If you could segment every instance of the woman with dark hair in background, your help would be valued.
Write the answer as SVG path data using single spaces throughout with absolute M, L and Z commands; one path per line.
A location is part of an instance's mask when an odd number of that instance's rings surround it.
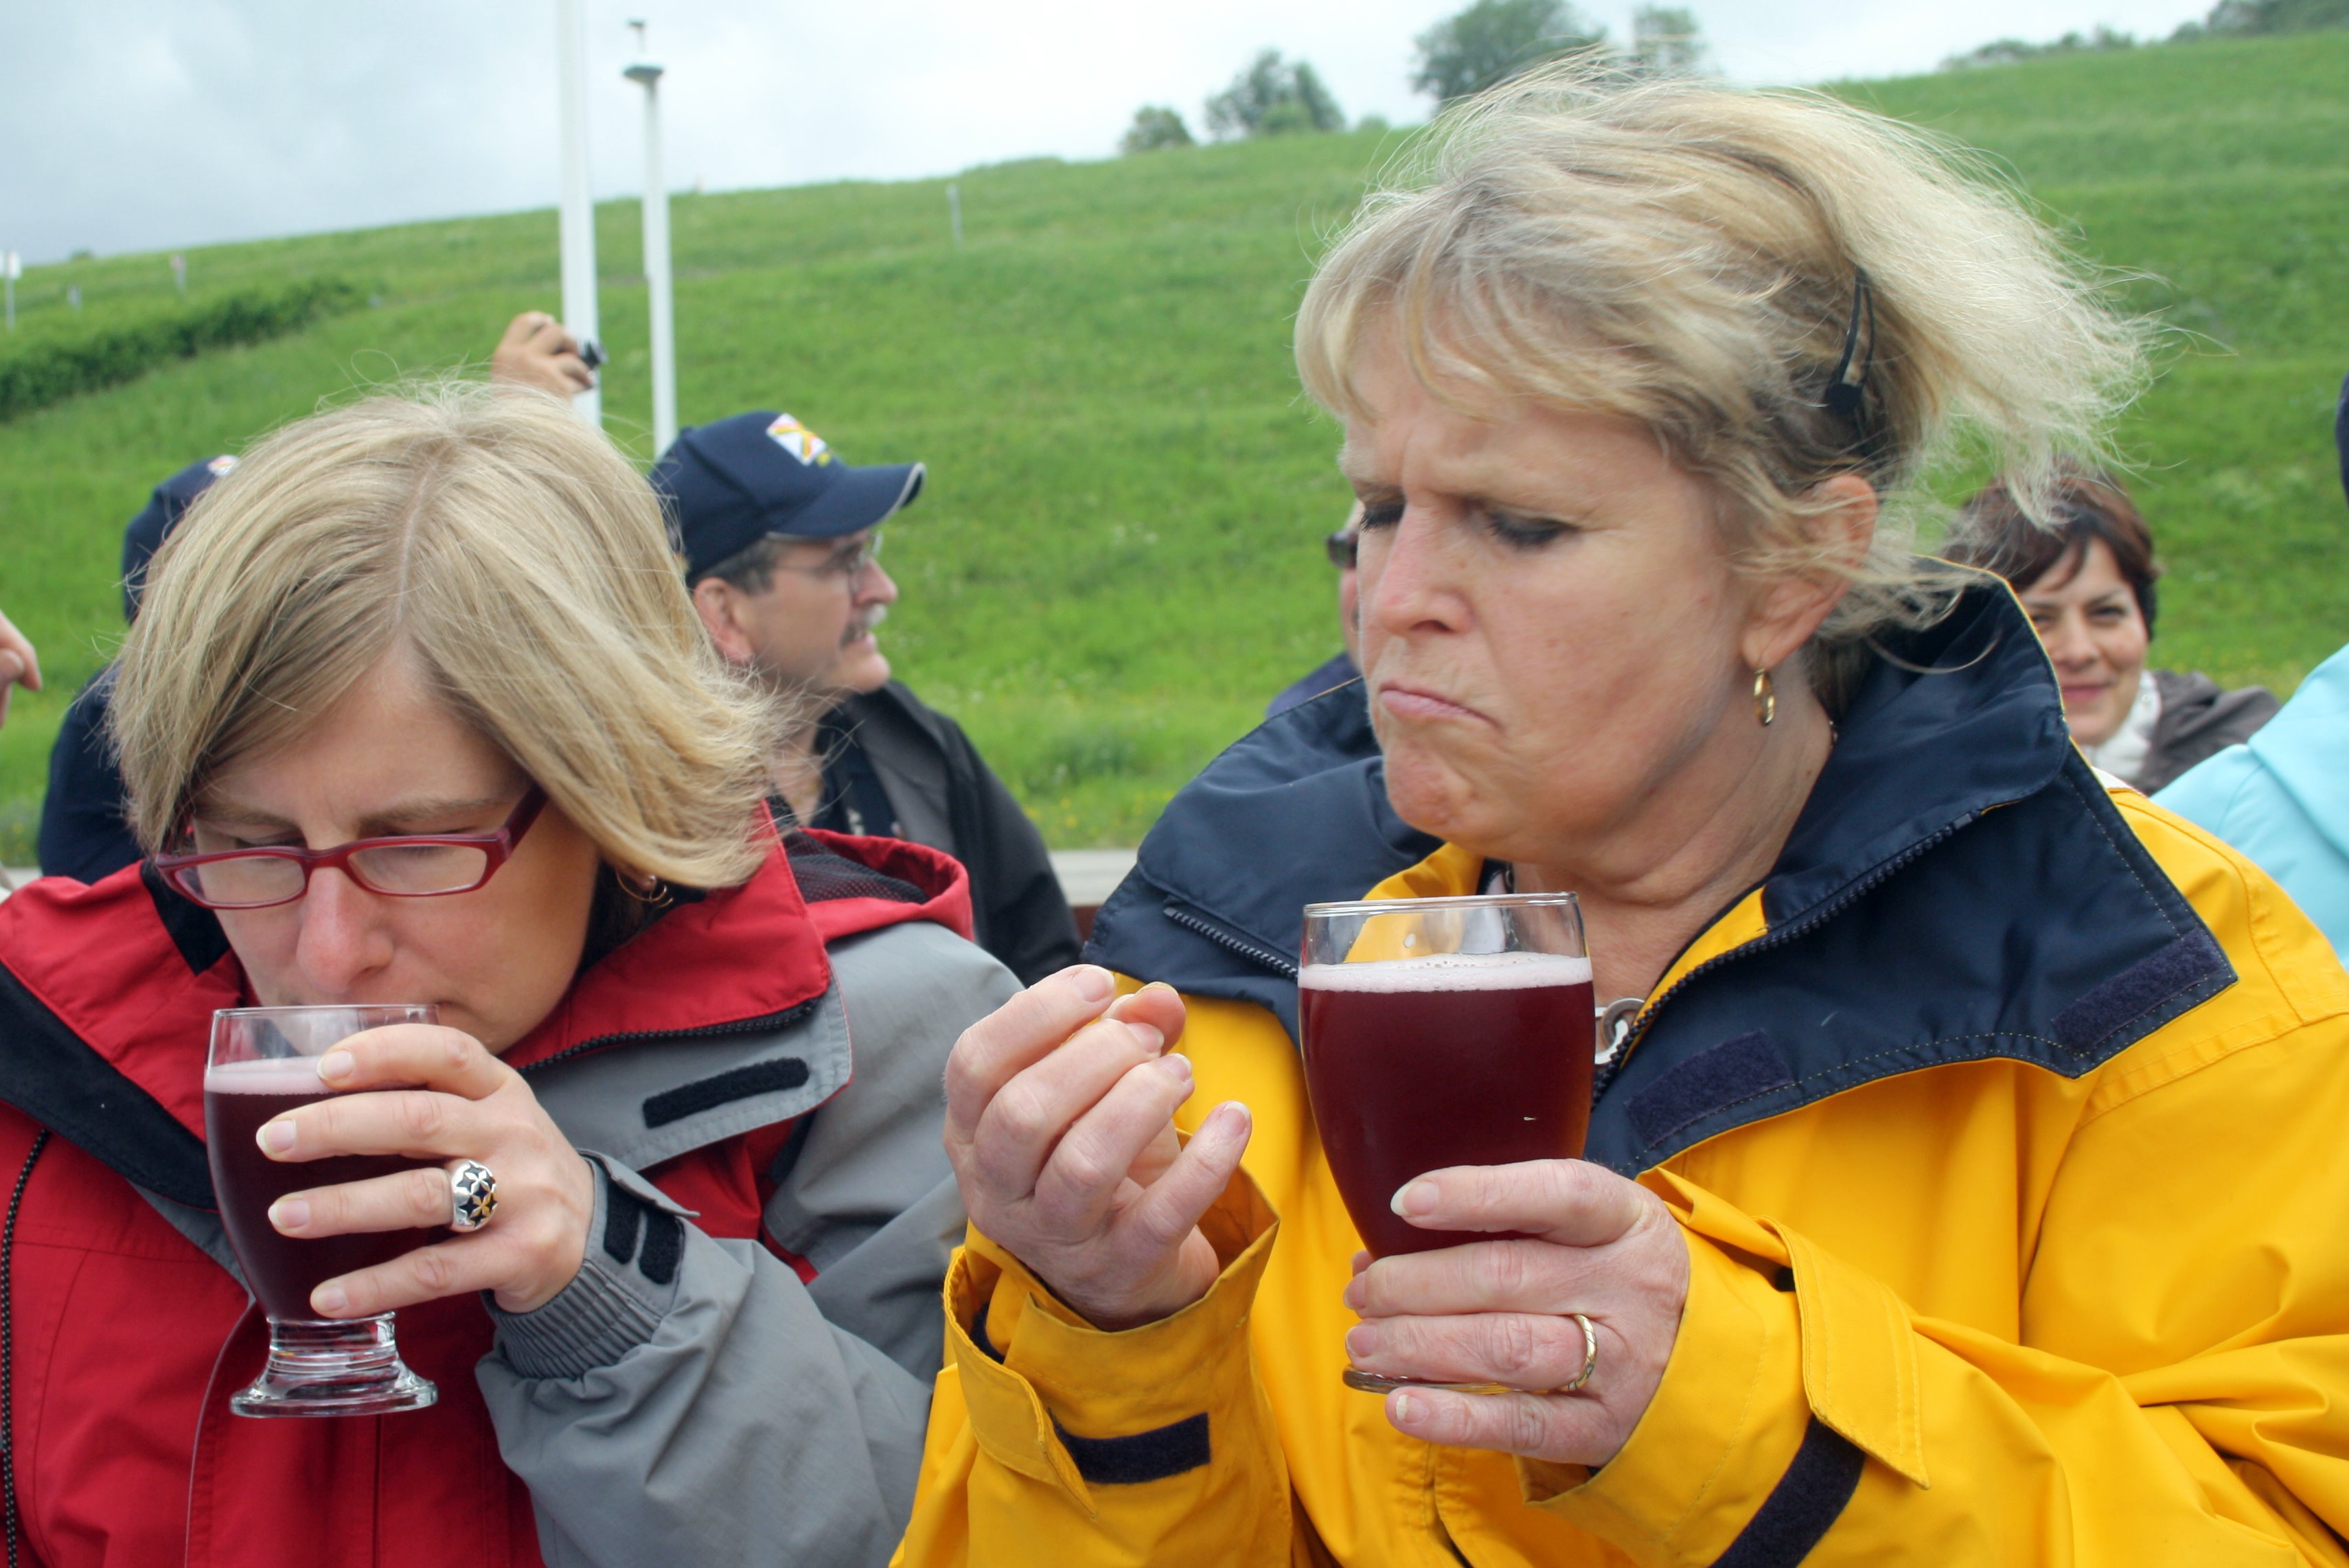
M 1994 573 L 2012 583 L 2047 649 L 2061 686 L 2064 715 L 2074 738 L 2095 766 L 2148 793 L 2160 789 L 2195 764 L 2247 738 L 2274 716 L 2280 705 L 2263 686 L 2225 690 L 2202 674 L 2146 668 L 2157 613 L 2156 582 L 2160 573 L 2149 529 L 2124 489 L 2108 475 L 2071 472 L 2054 482 L 2047 526 L 2031 520 L 2003 479 L 1977 493 L 1966 505 L 1944 552 L 1949 559 Z

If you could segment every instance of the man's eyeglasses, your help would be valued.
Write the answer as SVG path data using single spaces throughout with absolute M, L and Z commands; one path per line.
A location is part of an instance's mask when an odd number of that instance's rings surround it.
M 869 575 L 878 568 L 883 534 L 876 529 L 857 545 L 838 550 L 820 562 L 811 565 L 797 565 L 777 562 L 778 568 L 820 578 L 840 578 L 854 592 L 861 590 Z
M 1359 532 L 1356 529 L 1350 527 L 1341 529 L 1325 537 L 1324 545 L 1329 561 L 1335 567 L 1342 571 L 1355 570 L 1358 562 Z
M 481 887 L 510 857 L 547 801 L 543 790 L 533 784 L 501 827 L 488 833 L 404 835 L 363 839 L 324 850 L 283 846 L 264 846 L 208 853 L 160 854 L 152 863 L 179 893 L 210 909 L 254 909 L 291 903 L 304 896 L 315 872 L 332 866 L 370 892 L 394 897 L 429 897 L 467 892 Z

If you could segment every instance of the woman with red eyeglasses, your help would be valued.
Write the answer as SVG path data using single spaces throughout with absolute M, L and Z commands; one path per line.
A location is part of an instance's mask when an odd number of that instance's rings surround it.
M 444 390 L 375 398 L 286 428 L 206 495 L 160 556 L 120 663 L 112 721 L 145 861 L 90 885 L 46 878 L 0 905 L 0 1181 L 10 1195 L 0 1253 L 0 1502 L 14 1564 L 705 1563 L 881 1563 L 904 1527 L 941 1340 L 936 1294 L 962 1213 L 940 1145 L 941 1065 L 958 1031 L 1017 987 L 968 936 L 968 885 L 954 861 L 910 844 L 777 832 L 762 804 L 769 709 L 716 663 L 684 593 L 650 491 L 617 453 L 551 397 Z M 264 1123 L 262 1152 L 291 1165 L 346 1154 L 404 1156 L 400 1175 L 295 1188 L 267 1216 L 286 1237 L 429 1229 L 433 1243 L 319 1284 L 308 1305 L 320 1320 L 397 1313 L 399 1353 L 440 1394 L 431 1408 L 381 1416 L 249 1420 L 228 1405 L 259 1368 L 266 1336 L 225 1240 L 202 1144 L 205 1037 L 214 1009 L 255 1005 L 432 1003 L 440 1022 L 369 1030 L 319 1058 L 326 1098 Z

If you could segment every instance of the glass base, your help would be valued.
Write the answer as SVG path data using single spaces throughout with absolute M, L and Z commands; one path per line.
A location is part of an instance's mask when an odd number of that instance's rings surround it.
M 270 1320 L 271 1340 L 267 1363 L 256 1382 L 231 1398 L 231 1409 L 237 1415 L 254 1417 L 370 1416 L 426 1408 L 437 1401 L 437 1387 L 406 1367 L 398 1355 L 391 1314 L 350 1320 Z
M 1526 1391 L 1495 1383 L 1458 1383 L 1390 1377 L 1366 1372 L 1349 1365 L 1341 1374 L 1342 1381 L 1349 1388 L 1382 1395 L 1398 1389 L 1424 1388 L 1487 1395 Z

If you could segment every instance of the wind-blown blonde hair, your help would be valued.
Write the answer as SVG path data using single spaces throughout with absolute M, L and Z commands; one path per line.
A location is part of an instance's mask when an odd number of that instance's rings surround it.
M 1333 244 L 1308 290 L 1296 330 L 1297 362 L 1309 393 L 1340 418 L 1370 418 L 1351 372 L 1366 340 L 1389 331 L 1430 391 L 1464 407 L 1464 394 L 1630 418 L 1656 433 L 1676 462 L 1716 485 L 1733 563 L 1754 575 L 1835 572 L 1851 583 L 1819 641 L 1848 647 L 1878 627 L 1930 618 L 1935 573 L 1913 556 L 1920 478 L 1954 451 L 1989 459 L 2028 499 L 2042 495 L 2065 454 L 2102 460 L 2108 421 L 2142 381 L 2144 329 L 2107 309 L 2096 278 L 1975 158 L 1920 129 L 1813 92 L 1743 90 L 1691 78 L 1632 81 L 1581 61 L 1519 78 L 1452 110 Z M 1866 561 L 1838 560 L 1809 528 L 1820 480 L 1857 471 L 1875 484 L 1888 511 Z M 1826 406 L 1864 275 L 1870 297 L 1854 358 L 1865 370 L 1857 421 Z
M 295 739 L 388 652 L 404 643 L 450 707 L 496 744 L 589 836 L 616 871 L 701 887 L 737 884 L 758 865 L 753 813 L 765 790 L 770 717 L 761 697 L 723 666 L 689 603 L 654 493 L 615 448 L 550 396 L 450 382 L 373 396 L 291 425 L 265 438 L 197 502 L 160 554 L 121 657 L 110 716 L 140 841 L 160 850 L 220 769 Z

